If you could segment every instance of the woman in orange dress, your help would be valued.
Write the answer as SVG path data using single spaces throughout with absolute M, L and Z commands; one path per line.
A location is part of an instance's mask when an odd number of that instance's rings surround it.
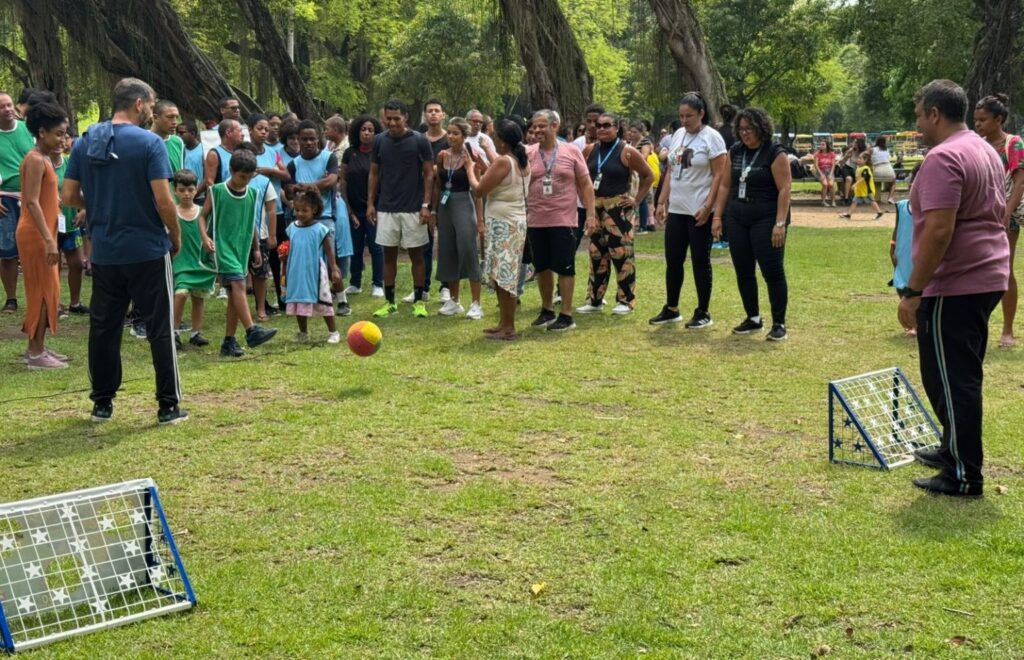
M 58 315 L 57 308 L 60 297 L 59 252 L 57 241 L 58 217 L 60 213 L 60 200 L 56 173 L 49 155 L 63 144 L 68 124 L 67 115 L 61 107 L 48 101 L 31 105 L 26 118 L 26 126 L 37 142 L 35 146 L 25 157 L 20 167 L 22 187 L 22 208 L 16 234 L 27 302 L 23 331 L 28 337 L 28 348 L 25 357 L 29 369 L 62 369 L 67 367 L 67 358 L 45 348 L 46 329 L 56 333 Z

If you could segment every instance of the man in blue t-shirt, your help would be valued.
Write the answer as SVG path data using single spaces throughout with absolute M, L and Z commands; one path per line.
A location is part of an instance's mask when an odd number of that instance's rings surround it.
M 89 367 L 92 384 L 93 421 L 108 421 L 114 412 L 112 403 L 122 379 L 120 350 L 123 320 L 130 302 L 145 322 L 156 376 L 156 397 L 159 403 L 158 424 L 174 424 L 187 418 L 187 413 L 178 407 L 181 396 L 172 326 L 172 258 L 180 247 L 180 231 L 173 199 L 167 181 L 171 175 L 166 148 L 159 136 L 142 128 L 152 117 L 156 94 L 148 84 L 135 78 L 124 78 L 113 87 L 113 120 L 95 124 L 75 143 L 66 171 L 63 195 L 65 205 L 85 209 L 92 246 L 93 290 L 90 306 Z

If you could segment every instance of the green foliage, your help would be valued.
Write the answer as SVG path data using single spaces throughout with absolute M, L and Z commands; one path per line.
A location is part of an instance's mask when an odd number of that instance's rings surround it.
M 630 69 L 627 36 L 631 26 L 629 19 L 630 15 L 629 0 L 561 0 L 563 10 L 582 50 L 590 72 L 594 79 L 594 98 L 602 103 L 609 111 L 620 112 L 625 111 L 626 79 Z

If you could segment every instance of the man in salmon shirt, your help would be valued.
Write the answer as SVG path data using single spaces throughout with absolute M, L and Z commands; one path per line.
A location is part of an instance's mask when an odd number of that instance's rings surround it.
M 940 448 L 915 451 L 916 460 L 940 471 L 934 477 L 914 479 L 914 485 L 932 493 L 961 497 L 982 496 L 982 400 L 983 362 L 987 345 L 989 317 L 1009 284 L 1009 246 L 1002 220 L 1005 207 L 1004 174 L 998 153 L 965 124 L 968 100 L 964 90 L 951 80 L 935 80 L 921 88 L 915 96 L 916 125 L 931 148 L 914 180 L 911 196 L 914 219 L 912 246 L 913 271 L 907 286 L 900 290 L 899 318 L 906 328 L 917 327 L 921 374 L 926 393 L 943 429 Z

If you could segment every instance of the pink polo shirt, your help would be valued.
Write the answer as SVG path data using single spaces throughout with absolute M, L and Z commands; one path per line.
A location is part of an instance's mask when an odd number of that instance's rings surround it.
M 557 142 L 557 160 L 552 168 L 552 195 L 543 195 L 543 182 L 546 171 L 545 161 L 551 162 L 552 152 L 542 152 L 538 144 L 526 146 L 531 175 L 528 197 L 527 224 L 529 228 L 570 227 L 574 228 L 578 227 L 576 177 L 588 177 L 589 173 L 581 152 L 575 145 L 565 142 Z

